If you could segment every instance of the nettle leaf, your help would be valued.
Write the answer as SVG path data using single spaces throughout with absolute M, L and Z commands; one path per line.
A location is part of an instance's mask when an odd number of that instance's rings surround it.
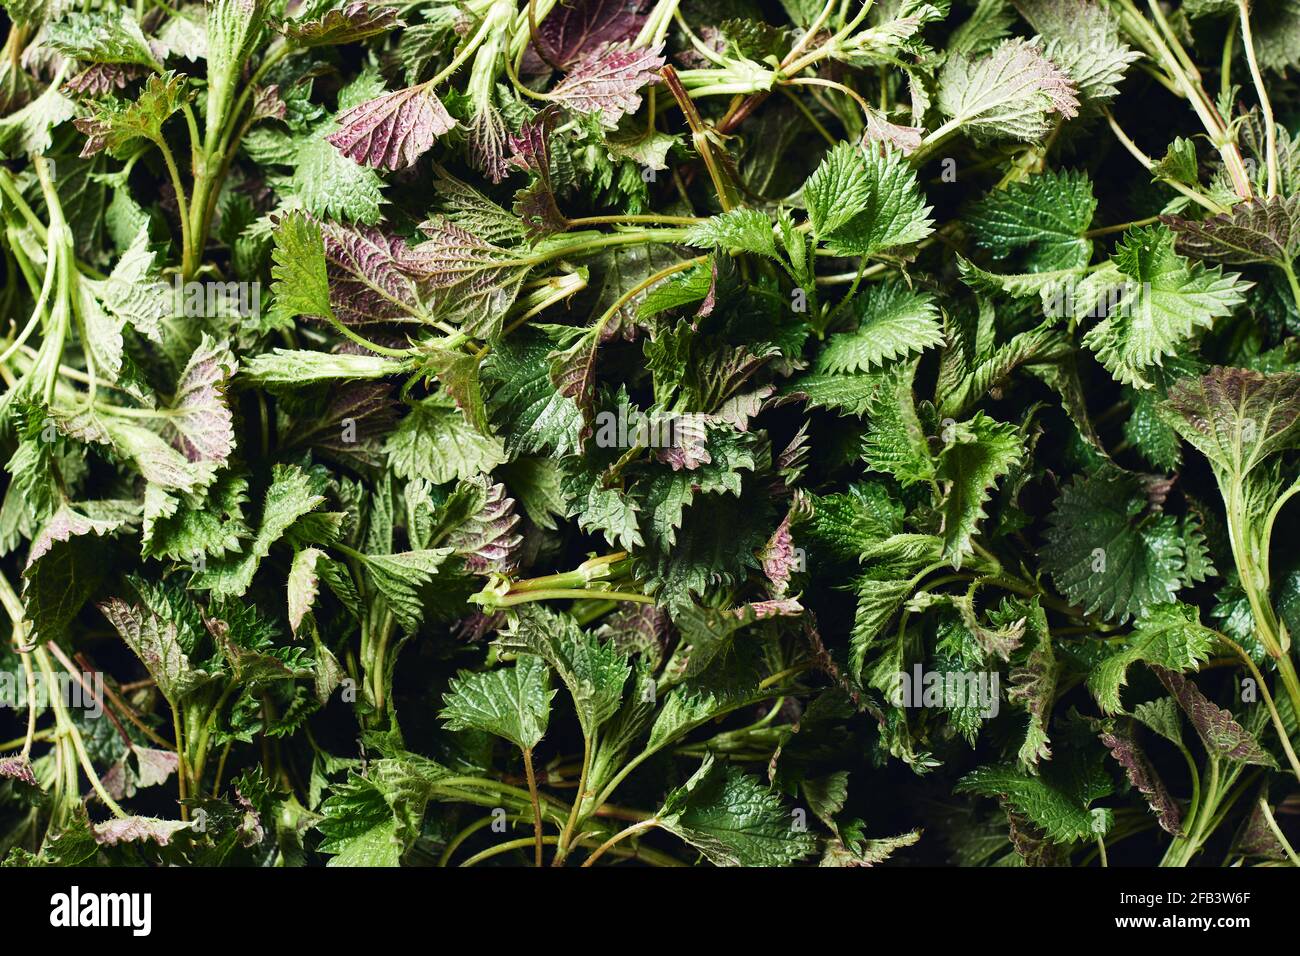
M 892 370 L 872 395 L 866 409 L 870 426 L 863 443 L 862 455 L 869 469 L 892 476 L 904 486 L 934 480 L 935 464 L 929 448 L 929 442 L 917 414 L 912 392 L 912 380 L 917 363 L 913 362 Z
M 719 656 L 727 653 L 739 632 L 758 622 L 779 617 L 799 617 L 804 609 L 795 599 L 786 598 L 747 604 L 725 610 L 701 607 L 693 603 L 674 608 L 671 613 L 672 621 L 682 635 L 680 641 L 664 668 L 660 686 L 671 685 L 703 673 Z
M 383 555 L 368 554 L 363 556 L 363 562 L 375 586 L 384 596 L 395 619 L 409 633 L 415 633 L 424 617 L 425 601 L 421 593 L 454 552 L 451 547 L 426 549 Z
M 492 419 L 502 433 L 505 451 L 512 460 L 521 455 L 551 450 L 558 455 L 572 454 L 580 449 L 579 438 L 583 423 L 581 411 L 573 399 L 561 393 L 551 382 L 549 359 L 552 347 L 549 340 L 541 334 L 522 333 L 510 336 L 492 349 L 483 365 L 483 377 L 493 385 L 486 401 Z
M 1132 786 L 1142 793 L 1152 811 L 1156 813 L 1161 828 L 1172 835 L 1179 836 L 1183 834 L 1181 811 L 1176 800 L 1172 797 L 1146 753 L 1131 732 L 1125 732 L 1115 726 L 1099 735 L 1100 739 L 1116 760 L 1124 769 Z
M 1088 686 L 1104 712 L 1115 713 L 1122 710 L 1120 691 L 1127 681 L 1128 670 L 1134 663 L 1141 662 L 1179 672 L 1196 669 L 1208 659 L 1216 641 L 1214 632 L 1200 624 L 1196 609 L 1188 605 L 1171 603 L 1157 606 L 1135 624 L 1135 628 L 1122 648 L 1104 659 L 1093 669 L 1088 678 Z
M 45 42 L 52 48 L 72 58 L 92 63 L 119 64 L 135 64 L 160 72 L 162 68 L 152 51 L 132 10 L 124 8 L 115 13 L 99 12 L 71 12 L 63 19 L 47 25 Z
M 996 482 L 1021 463 L 1024 453 L 1024 438 L 1014 425 L 989 419 L 980 411 L 969 421 L 958 424 L 951 430 L 951 438 L 939 455 L 935 475 L 947 488 L 942 508 L 944 519 L 943 552 L 955 568 L 960 567 L 963 556 L 973 552 L 971 541 L 979 521 L 986 516 L 983 507 L 993 490 Z
M 1153 387 L 1148 369 L 1174 354 L 1199 329 L 1211 328 L 1216 318 L 1228 315 L 1244 300 L 1244 292 L 1250 287 L 1236 275 L 1189 262 L 1174 250 L 1175 236 L 1167 230 L 1153 226 L 1130 231 L 1119 245 L 1112 260 L 1121 276 L 1122 297 L 1110 308 L 1110 315 L 1087 332 L 1082 341 L 1120 382 L 1142 388 Z
M 127 103 L 112 98 L 95 103 L 89 116 L 76 119 L 75 126 L 88 137 L 80 155 L 87 158 L 103 149 L 115 157 L 124 152 L 124 148 L 142 138 L 156 144 L 163 143 L 162 125 L 183 106 L 190 96 L 187 80 L 184 76 L 170 72 L 160 75 L 151 75 L 139 95 Z
M 1024 740 L 1017 755 L 1020 766 L 1031 771 L 1042 761 L 1051 759 L 1048 725 L 1057 687 L 1058 668 L 1046 615 L 1037 596 L 1026 606 L 1012 606 L 1012 612 L 1025 609 L 1026 643 L 1029 647 L 1023 662 L 1012 668 L 1008 674 L 1009 686 L 1006 694 L 1009 701 L 1023 706 L 1029 716 Z
M 355 162 L 327 141 L 325 132 L 317 132 L 301 143 L 292 155 L 293 174 L 283 188 L 301 204 L 302 208 L 314 216 L 373 224 L 379 222 L 381 215 L 380 207 L 385 201 L 382 191 L 384 183 L 373 169 Z
M 661 44 L 650 47 L 635 47 L 623 44 L 613 44 L 585 54 L 552 90 L 549 97 L 575 112 L 582 114 L 599 114 L 601 123 L 608 129 L 615 129 L 623 116 L 638 111 L 641 103 L 640 90 L 657 79 L 657 73 L 664 64 Z
M 42 154 L 51 147 L 53 129 L 76 116 L 76 104 L 61 93 L 57 87 L 51 86 L 25 106 L 0 119 L 0 154 L 11 157 L 21 154 Z
M 412 166 L 433 144 L 437 138 L 455 127 L 456 123 L 429 84 L 422 84 L 385 94 L 348 109 L 336 117 L 339 130 L 327 136 L 326 140 L 346 156 L 359 164 L 391 170 Z
M 1064 488 L 1051 516 L 1039 558 L 1060 592 L 1088 613 L 1098 612 L 1107 619 L 1126 620 L 1172 600 L 1185 581 L 1185 543 L 1173 517 L 1150 511 L 1145 490 L 1136 476 L 1106 468 L 1089 476 L 1079 478 Z
M 604 473 L 588 468 L 584 462 L 569 459 L 560 488 L 567 505 L 565 517 L 576 517 L 580 528 L 589 532 L 601 532 L 611 546 L 631 551 L 645 543 L 638 526 L 638 514 L 641 506 L 624 489 L 606 484 Z
M 556 5 L 538 26 L 536 44 L 546 61 L 566 67 L 590 51 L 602 49 L 608 44 L 631 40 L 644 24 L 650 4 L 642 0 L 576 0 Z
M 270 552 L 270 548 L 302 517 L 316 510 L 325 501 L 311 475 L 294 465 L 276 465 L 272 472 L 271 483 L 266 492 L 259 524 L 252 538 L 239 553 L 208 561 L 205 568 L 196 572 L 191 587 L 200 590 L 210 590 L 218 597 L 238 597 L 246 592 L 261 562 Z
M 1277 761 L 1260 746 L 1254 735 L 1239 724 L 1230 711 L 1219 707 L 1207 699 L 1197 687 L 1182 674 L 1159 665 L 1153 665 L 1151 669 L 1185 713 L 1209 754 L 1236 762 L 1271 767 L 1277 767 Z
M 440 716 L 450 730 L 481 730 L 507 739 L 523 750 L 532 750 L 545 734 L 549 717 L 550 702 L 555 693 L 549 686 L 550 669 L 542 658 L 529 654 L 519 654 L 513 667 L 500 667 L 484 673 L 463 672 L 451 681 Z
M 434 395 L 411 406 L 410 411 L 389 437 L 384 449 L 393 472 L 402 479 L 423 478 L 437 485 L 459 479 L 467 479 L 489 471 L 505 460 L 505 454 L 499 442 L 476 431 L 446 395 Z
M 954 124 L 983 139 L 1002 137 L 1033 141 L 1047 134 L 1058 117 L 1068 119 L 1077 115 L 1079 103 L 1074 82 L 1033 43 L 1022 39 L 1008 39 L 987 56 L 974 58 L 962 54 L 949 58 L 939 74 L 938 107 Z
M 1026 272 L 1041 272 L 1079 268 L 1088 265 L 1092 254 L 1092 241 L 1083 236 L 1090 226 L 1096 205 L 1091 182 L 1084 173 L 1048 171 L 1025 181 L 1010 183 L 1003 189 L 993 191 L 973 207 L 967 218 L 975 242 L 1001 260 L 1019 249 L 1028 250 L 1025 263 Z
M 238 366 L 227 342 L 217 342 L 205 333 L 181 374 L 171 404 L 172 413 L 166 420 L 175 445 L 193 462 L 204 461 L 224 465 L 235 447 L 233 418 L 226 399 L 226 389 Z
M 377 228 L 363 226 L 351 228 L 325 221 L 320 227 L 327 267 L 330 301 L 335 315 L 346 325 L 393 321 L 409 321 L 423 312 L 420 283 L 430 265 L 428 258 L 418 253 L 401 237 Z
M 835 255 L 869 255 L 917 242 L 934 231 L 914 172 L 901 152 L 893 151 L 864 150 L 848 143 L 839 143 L 830 151 L 804 185 L 803 194 L 814 233 Z
M 280 27 L 282 33 L 295 46 L 305 48 L 351 43 L 388 33 L 405 25 L 394 8 L 360 0 L 354 0 L 341 8 L 331 9 L 315 19 L 286 21 Z
M 321 227 L 315 220 L 301 212 L 296 211 L 283 216 L 275 227 L 272 270 L 273 315 L 289 324 L 299 315 L 325 318 L 332 315 L 329 281 L 327 275 Z
M 512 609 L 510 626 L 501 632 L 498 643 L 503 649 L 537 655 L 553 668 L 570 693 L 583 734 L 589 738 L 617 712 L 622 701 L 623 688 L 631 671 L 627 658 L 609 642 L 603 642 L 592 633 L 581 628 L 566 614 L 552 612 L 533 603 Z
M 1233 265 L 1266 263 L 1288 268 L 1300 250 L 1300 197 L 1273 197 L 1256 199 L 1239 203 L 1228 212 L 1199 221 L 1164 215 L 1160 219 L 1176 234 L 1178 251 L 1192 257 Z
M 809 856 L 817 847 L 813 836 L 804 829 L 795 827 L 796 816 L 787 809 L 780 799 L 759 781 L 730 763 L 717 763 L 710 754 L 689 781 L 670 793 L 655 817 L 657 825 L 685 840 L 717 866 L 784 866 Z
M 176 621 L 160 615 L 150 608 L 130 605 L 118 598 L 113 598 L 100 606 L 100 610 L 145 665 L 159 690 L 174 708 L 189 695 L 212 680 L 212 675 L 192 664 L 181 642 L 180 629 Z
M 937 308 L 931 294 L 913 290 L 901 281 L 887 281 L 871 287 L 853 302 L 860 322 L 852 333 L 839 333 L 830 337 L 818 358 L 818 369 L 823 372 L 836 373 L 866 371 L 942 343 L 944 338 Z
M 1289 373 L 1265 374 L 1245 369 L 1215 367 L 1202 377 L 1182 379 L 1170 389 L 1163 417 L 1179 434 L 1208 458 L 1217 471 L 1242 478 L 1279 451 L 1293 446 L 1300 431 L 1300 375 Z
M 1047 39 L 1044 53 L 1069 75 L 1086 106 L 1106 102 L 1118 95 L 1117 85 L 1124 77 L 1130 64 L 1140 58 L 1141 54 L 1129 48 L 1120 38 L 1119 16 L 1107 6 L 1087 0 L 1022 0 L 1015 5 L 1038 33 Z
M 979 768 L 963 777 L 955 787 L 956 792 L 995 796 L 1005 801 L 1011 810 L 1025 817 L 1054 843 L 1067 844 L 1082 840 L 1090 840 L 1109 829 L 1110 811 L 1095 812 L 1088 809 L 1092 801 L 1110 792 L 1110 784 L 1104 771 L 1084 772 L 1072 780 L 1057 780 L 1044 775 L 1031 775 L 1011 766 L 989 766 Z
M 774 233 L 771 222 L 761 211 L 743 206 L 714 216 L 704 222 L 689 228 L 685 244 L 698 248 L 719 248 L 734 253 L 753 253 L 774 259 L 778 258 Z

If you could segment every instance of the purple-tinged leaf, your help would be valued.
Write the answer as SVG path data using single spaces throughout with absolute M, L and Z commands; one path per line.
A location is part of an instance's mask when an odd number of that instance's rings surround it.
M 797 569 L 797 558 L 790 529 L 790 517 L 788 513 L 764 547 L 758 555 L 764 573 L 771 583 L 773 593 L 779 597 L 786 593 L 792 573 Z
M 580 336 L 568 349 L 549 354 L 549 374 L 552 383 L 560 394 L 572 398 L 582 413 L 584 424 L 582 437 L 584 441 L 591 429 L 595 388 L 595 372 L 600 336 L 590 331 Z
M 336 317 L 346 325 L 413 320 L 421 314 L 419 282 L 430 270 L 430 257 L 413 249 L 402 238 L 374 227 L 348 227 L 324 221 L 321 225 L 330 291 L 330 301 Z
M 1156 665 L 1148 665 L 1181 707 L 1209 753 L 1233 761 L 1270 767 L 1276 767 L 1275 759 L 1261 748 L 1254 736 L 1237 722 L 1232 713 L 1209 701 L 1195 685 L 1183 675 Z
M 900 125 L 890 122 L 882 115 L 872 110 L 868 115 L 862 141 L 863 147 L 880 146 L 892 147 L 899 150 L 905 155 L 909 155 L 920 147 L 925 130 L 919 127 Z
M 437 137 L 451 130 L 456 124 L 430 86 L 422 84 L 379 96 L 346 110 L 335 119 L 341 128 L 327 137 L 327 141 L 352 160 L 362 165 L 393 170 L 411 166 L 432 146 Z
M 250 121 L 256 121 L 262 119 L 270 119 L 285 120 L 288 115 L 288 106 L 281 94 L 278 84 L 272 84 L 255 88 L 252 99 L 252 107 L 250 115 Z
M 1161 829 L 1177 837 L 1183 833 L 1180 808 L 1165 786 L 1153 765 L 1134 736 L 1116 729 L 1099 734 L 1102 742 L 1126 772 L 1130 783 L 1144 795 L 1151 810 L 1156 812 Z
M 706 428 L 710 417 L 694 415 L 680 415 L 672 418 L 673 432 L 673 442 L 667 446 L 653 449 L 655 459 L 671 466 L 674 471 L 686 470 L 691 472 L 713 461 L 707 446 L 708 437 Z
M 1300 375 L 1283 372 L 1268 374 L 1241 368 L 1215 367 L 1201 377 L 1181 379 L 1170 388 L 1165 408 L 1169 414 L 1167 420 L 1180 435 L 1205 455 L 1218 470 L 1243 477 L 1272 455 L 1293 445 L 1300 430 Z
M 1206 260 L 1233 265 L 1269 263 L 1288 267 L 1300 250 L 1300 196 L 1285 199 L 1278 197 L 1251 200 L 1239 203 L 1228 212 L 1199 221 L 1173 216 L 1161 216 L 1161 220 L 1173 230 L 1177 237 L 1176 248 L 1180 253 Z
M 1286 849 L 1281 843 L 1268 823 L 1260 804 L 1257 800 L 1252 805 L 1251 811 L 1235 837 L 1230 851 L 1230 855 L 1242 855 L 1280 862 L 1288 860 Z M 1263 797 L 1267 798 L 1267 786 Z
M 632 40 L 645 23 L 650 4 L 647 0 L 560 0 L 538 26 L 536 45 L 530 45 L 529 52 L 536 55 L 540 46 L 540 59 L 566 68 L 585 55 L 611 44 Z
M 670 630 L 670 622 L 666 611 L 652 604 L 624 604 L 608 617 L 596 633 L 601 642 L 611 641 L 616 649 L 629 657 L 638 654 L 642 655 L 654 669 L 661 663 L 666 648 Z
M 103 501 L 99 502 L 88 502 L 75 506 L 65 503 L 47 520 L 33 539 L 29 549 L 26 567 L 30 568 L 51 550 L 56 542 L 69 542 L 72 538 L 92 534 L 99 536 L 110 534 L 135 522 L 139 512 L 138 505 L 129 501 Z M 92 517 L 75 510 L 76 506 L 89 510 L 93 507 L 102 514 L 97 517 Z
M 173 414 L 166 419 L 173 443 L 192 462 L 226 462 L 235 445 L 232 414 L 226 400 L 225 389 L 238 367 L 226 341 L 217 342 L 205 333 L 180 376 L 172 404 Z
M 511 154 L 507 165 L 526 171 L 536 177 L 531 185 L 517 193 L 514 208 L 531 236 L 538 237 L 563 230 L 567 225 L 567 220 L 559 210 L 551 180 L 551 162 L 550 137 L 558 117 L 556 110 L 548 108 L 523 124 L 518 135 L 508 136 Z
M 149 841 L 162 846 L 168 846 L 177 833 L 192 828 L 189 822 L 163 820 L 138 816 L 131 816 L 123 818 L 114 818 L 93 826 L 94 837 L 97 843 L 108 846 L 115 846 L 123 843 Z
M 335 461 L 381 467 L 384 461 L 379 440 L 390 432 L 396 423 L 398 404 L 395 399 L 395 387 L 392 383 L 355 381 L 343 383 L 330 391 L 324 409 L 315 402 L 308 415 L 306 409 L 293 416 L 292 424 L 282 439 L 286 448 L 312 448 Z
M 483 575 L 495 573 L 510 575 L 518 569 L 522 556 L 523 536 L 516 531 L 521 519 L 515 512 L 515 500 L 508 496 L 504 485 L 498 483 L 489 487 L 485 478 L 478 476 L 469 483 L 478 485 L 482 496 L 479 510 L 449 536 L 446 543 L 463 557 L 466 569 L 473 573 Z
M 481 172 L 494 184 L 502 181 L 509 173 L 505 151 L 509 135 L 500 113 L 495 107 L 488 105 L 478 111 L 470 122 L 467 135 L 467 151 L 472 166 Z
M 13 779 L 32 787 L 37 787 L 38 783 L 31 764 L 27 757 L 20 755 L 14 755 L 0 758 L 0 779 Z
M 342 8 L 330 10 L 313 20 L 287 21 L 280 25 L 280 30 L 294 46 L 304 48 L 351 43 L 390 32 L 404 25 L 396 9 L 364 0 L 355 0 Z
M 116 64 L 98 63 L 90 66 L 71 79 L 65 82 L 63 88 L 74 94 L 93 97 L 103 96 L 126 88 L 129 82 L 142 76 L 147 72 L 143 67 L 132 64 Z
M 610 129 L 616 128 L 621 117 L 639 110 L 641 102 L 640 89 L 655 81 L 658 70 L 663 66 L 662 45 L 646 48 L 633 48 L 624 44 L 617 44 L 586 54 L 552 90 L 552 97 L 573 111 L 584 114 L 600 113 L 602 125 Z
M 137 780 L 140 787 L 147 787 L 165 784 L 172 774 L 177 771 L 179 764 L 179 757 L 176 752 L 137 745 L 131 745 L 137 761 Z

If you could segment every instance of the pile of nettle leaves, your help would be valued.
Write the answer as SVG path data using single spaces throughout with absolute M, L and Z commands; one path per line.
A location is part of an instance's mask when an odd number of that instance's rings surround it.
M 1295 864 L 1300 691 L 1291 636 L 1300 623 L 1299 515 L 1300 285 L 1300 139 L 1294 139 L 1300 12 L 1287 0 L 1016 0 L 781 0 L 415 0 L 3 1 L 7 37 L 0 63 L 3 476 L 0 851 L 5 863 L 863 865 Z

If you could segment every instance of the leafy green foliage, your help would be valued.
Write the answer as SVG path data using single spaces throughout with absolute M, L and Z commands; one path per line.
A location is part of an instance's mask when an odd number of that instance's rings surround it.
M 1293 2 L 1136 4 L 1073 0 L 698 5 L 664 0 L 395 2 L 243 0 L 143 4 L 3 0 L 7 55 L 0 58 L 0 301 L 0 604 L 9 623 L 0 663 L 19 693 L 0 729 L 0 864 L 108 866 L 889 865 L 1243 865 L 1287 862 L 1296 774 L 1300 565 L 1292 555 L 1300 490 L 1300 140 L 1289 68 L 1300 64 L 1300 21 Z M 102 714 L 27 692 L 27 685 L 103 673 Z

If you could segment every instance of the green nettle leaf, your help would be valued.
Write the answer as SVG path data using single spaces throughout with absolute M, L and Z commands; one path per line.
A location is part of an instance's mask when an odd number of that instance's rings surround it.
M 414 405 L 384 446 L 391 469 L 400 478 L 422 478 L 438 485 L 459 479 L 466 479 L 491 470 L 506 459 L 498 441 L 475 430 L 452 401 L 439 394 Z
M 133 11 L 124 7 L 115 14 L 96 12 L 74 12 L 57 22 L 48 25 L 46 42 L 54 49 L 72 58 L 92 63 L 113 64 L 134 64 L 161 72 L 162 68 L 155 57 Z
M 1025 271 L 1046 272 L 1079 268 L 1088 265 L 1092 254 L 1092 241 L 1083 235 L 1090 227 L 1096 204 L 1090 179 L 1082 173 L 1048 171 L 1023 182 L 1012 182 L 1004 189 L 994 191 L 974 206 L 967 220 L 974 231 L 975 241 L 997 258 L 1005 258 L 1017 250 L 1026 249 Z
M 960 567 L 963 556 L 972 552 L 971 541 L 979 521 L 986 516 L 983 507 L 997 482 L 1023 460 L 1023 437 L 1014 425 L 990 420 L 981 411 L 971 419 L 952 428 L 951 439 L 939 454 L 936 478 L 947 485 L 942 511 L 944 516 L 944 554 L 955 567 Z
M 332 317 L 334 313 L 331 306 L 323 240 L 320 225 L 300 212 L 293 212 L 283 217 L 277 225 L 274 234 L 272 277 L 272 291 L 275 297 L 271 312 L 278 319 L 290 324 L 297 316 Z
M 1104 834 L 1110 825 L 1111 811 L 1089 811 L 1089 805 L 1096 799 L 1109 793 L 1111 786 L 1107 774 L 1100 768 L 1086 768 L 1071 779 L 1054 779 L 1045 775 L 1030 775 L 1012 766 L 990 766 L 979 768 L 963 777 L 956 785 L 956 792 L 995 796 L 1006 802 L 1010 811 L 1024 816 L 1054 843 L 1067 844 Z
M 532 750 L 545 734 L 549 717 L 550 702 L 555 692 L 549 688 L 549 668 L 542 658 L 528 654 L 520 654 L 513 668 L 501 668 L 485 673 L 466 673 L 452 680 L 440 715 L 450 730 L 481 730 L 505 738 L 524 750 Z
M 796 816 L 786 808 L 780 799 L 755 778 L 731 764 L 720 764 L 710 755 L 686 784 L 669 794 L 655 819 L 657 825 L 685 840 L 717 866 L 783 866 L 807 857 L 814 851 L 816 844 L 811 834 L 795 826 Z
M 551 351 L 549 341 L 541 336 L 514 335 L 502 342 L 488 356 L 483 365 L 484 378 L 493 385 L 487 401 L 490 415 L 506 434 L 504 445 L 506 453 L 512 460 L 521 455 L 551 450 L 560 456 L 578 451 L 582 420 L 580 409 L 573 400 L 556 389 L 550 378 L 549 356 Z
M 408 632 L 416 632 L 423 617 L 426 605 L 421 592 L 455 551 L 451 548 L 417 550 L 385 555 L 363 555 L 363 562 L 375 586 L 387 601 L 395 619 Z
M 836 255 L 865 256 L 915 243 L 931 234 L 933 228 L 915 174 L 901 152 L 865 150 L 846 143 L 840 143 L 832 148 L 804 185 L 803 194 L 814 233 Z
M 739 208 L 713 217 L 689 230 L 686 244 L 699 248 L 718 248 L 735 253 L 753 253 L 774 259 L 778 258 L 772 224 L 762 212 L 749 208 Z
M 1060 592 L 1088 613 L 1098 612 L 1107 619 L 1123 620 L 1146 613 L 1154 607 L 1171 601 L 1187 580 L 1185 542 L 1173 517 L 1152 512 L 1140 480 L 1136 476 L 1105 468 L 1064 488 L 1052 514 L 1039 557 Z
M 859 323 L 855 332 L 831 335 L 819 357 L 818 370 L 829 373 L 866 371 L 943 343 L 943 335 L 937 308 L 931 295 L 910 289 L 901 282 L 886 282 L 872 287 L 855 302 Z
M 1008 137 L 1031 142 L 1049 133 L 1056 116 L 1070 118 L 1077 115 L 1079 103 L 1073 81 L 1032 42 L 1019 39 L 1008 39 L 987 56 L 976 58 L 960 55 L 949 58 L 940 73 L 938 103 L 940 109 L 949 119 L 949 126 L 963 127 L 978 138 Z
M 1200 624 L 1195 608 L 1182 604 L 1163 604 L 1154 608 L 1136 623 L 1133 631 L 1121 648 L 1108 656 L 1094 667 L 1088 678 L 1088 687 L 1104 711 L 1114 713 L 1121 711 L 1120 691 L 1127 681 L 1128 670 L 1135 663 L 1141 662 L 1177 672 L 1196 669 L 1208 659 L 1216 641 L 1214 632 Z
M 325 500 L 309 474 L 297 466 L 276 465 L 272 472 L 271 483 L 265 494 L 260 520 L 256 531 L 240 552 L 207 562 L 206 567 L 196 572 L 191 587 L 202 590 L 210 590 L 217 596 L 240 596 L 247 591 L 261 562 L 270 552 L 271 547 L 302 517 L 316 510 Z
M 912 379 L 916 367 L 914 362 L 891 371 L 884 383 L 873 395 L 867 409 L 870 426 L 863 444 L 862 456 L 871 470 L 890 475 L 905 486 L 933 480 L 935 476 L 935 463 L 930 451 L 929 441 L 917 414 L 912 394 Z
M 1250 287 L 1234 273 L 1226 273 L 1189 262 L 1175 251 L 1175 236 L 1168 230 L 1153 226 L 1130 231 L 1117 248 L 1113 261 L 1120 277 L 1114 284 L 1101 279 L 1096 287 L 1112 300 L 1108 316 L 1087 332 L 1082 341 L 1119 381 L 1142 388 L 1152 388 L 1149 369 L 1171 356 L 1198 331 L 1212 327 L 1215 319 L 1228 315 L 1244 300 L 1243 293 Z
M 101 150 L 107 150 L 110 155 L 119 156 L 125 148 L 141 138 L 160 145 L 163 141 L 162 125 L 185 104 L 189 97 L 188 83 L 185 77 L 169 72 L 161 75 L 151 75 L 136 100 L 124 103 L 113 98 L 97 105 L 91 115 L 78 119 L 75 126 L 88 137 L 81 156 L 90 156 Z
M 584 733 L 589 738 L 617 712 L 622 701 L 624 685 L 631 672 L 626 656 L 610 643 L 599 640 L 593 633 L 581 629 L 568 615 L 554 613 L 531 603 L 513 610 L 511 627 L 501 633 L 498 643 L 504 649 L 538 656 L 553 668 L 568 690 Z

